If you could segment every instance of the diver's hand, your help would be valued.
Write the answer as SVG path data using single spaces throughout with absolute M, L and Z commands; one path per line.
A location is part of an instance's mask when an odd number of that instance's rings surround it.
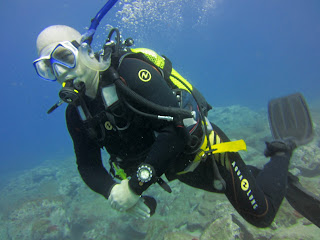
M 116 184 L 112 189 L 109 196 L 108 200 L 111 204 L 111 207 L 119 211 L 125 211 L 131 208 L 137 204 L 140 198 L 140 196 L 134 193 L 130 188 L 128 184 L 129 181 L 127 179 L 123 180 L 122 180 L 120 184 Z
M 151 217 L 149 216 L 151 216 L 149 207 L 145 204 L 145 200 L 141 197 L 135 205 L 127 210 L 126 212 L 131 215 L 137 218 L 139 218 L 146 219 Z

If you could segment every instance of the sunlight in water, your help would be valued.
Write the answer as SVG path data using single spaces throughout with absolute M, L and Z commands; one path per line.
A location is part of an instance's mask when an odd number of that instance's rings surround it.
M 125 29 L 130 28 L 134 28 L 135 32 L 142 30 L 146 30 L 146 28 L 161 29 L 168 26 L 178 28 L 183 24 L 185 16 L 186 17 L 194 19 L 194 26 L 205 24 L 209 16 L 212 16 L 216 7 L 216 0 L 201 0 L 197 1 L 189 0 L 124 0 L 120 1 L 121 10 L 117 11 L 117 17 L 121 18 L 121 27 Z M 187 13 L 186 13 L 187 8 L 193 10 Z

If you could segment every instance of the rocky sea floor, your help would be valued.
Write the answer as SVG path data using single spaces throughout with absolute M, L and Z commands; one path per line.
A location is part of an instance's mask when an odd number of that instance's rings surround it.
M 157 198 L 158 205 L 155 215 L 147 220 L 138 220 L 130 216 L 112 210 L 104 198 L 90 190 L 82 181 L 77 171 L 74 157 L 70 156 L 62 161 L 48 160 L 38 167 L 12 175 L 6 183 L 1 185 L 0 206 L 0 240 L 56 240 L 94 240 L 99 239 L 120 240 L 194 240 L 259 239 L 263 240 L 276 239 L 320 239 L 320 229 L 299 214 L 284 200 L 274 222 L 271 227 L 264 229 L 259 229 L 245 222 L 235 210 L 223 194 L 215 194 L 192 188 L 177 181 L 169 183 L 173 191 L 170 195 L 156 185 L 150 188 L 146 194 Z M 225 108 L 215 108 L 210 114 L 210 119 L 223 129 L 232 140 L 243 139 L 247 142 L 248 152 L 241 153 L 246 163 L 261 167 L 268 161 L 263 155 L 264 142 L 271 139 L 266 112 L 256 112 L 241 106 L 233 106 Z M 320 115 L 318 110 L 312 112 L 315 131 L 315 138 L 311 143 L 296 150 L 291 161 L 290 171 L 299 177 L 302 185 L 315 194 L 320 197 Z

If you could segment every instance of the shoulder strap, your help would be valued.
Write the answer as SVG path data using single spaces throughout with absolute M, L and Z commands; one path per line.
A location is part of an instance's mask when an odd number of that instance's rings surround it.
M 166 56 L 162 55 L 162 57 L 165 59 L 165 63 L 163 69 L 162 68 L 164 75 L 165 79 L 169 85 L 173 88 L 174 86 L 172 82 L 171 80 L 170 82 L 170 78 L 172 71 L 172 63 Z

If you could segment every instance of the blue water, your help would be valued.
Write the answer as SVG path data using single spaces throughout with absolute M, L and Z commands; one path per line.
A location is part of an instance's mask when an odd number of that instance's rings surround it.
M 267 101 L 272 98 L 301 90 L 309 102 L 318 99 L 320 71 L 320 0 L 270 0 L 266 1 L 248 0 L 220 0 L 216 1 L 204 0 L 171 0 L 125 1 L 121 0 L 101 22 L 95 41 L 95 47 L 104 41 L 108 24 L 119 27 L 125 37 L 133 37 L 136 41 L 136 47 L 146 47 L 151 48 L 171 59 L 175 68 L 201 91 L 213 106 L 226 106 L 238 104 L 257 109 L 266 107 Z M 45 113 L 58 99 L 59 84 L 41 81 L 36 75 L 32 65 L 33 60 L 37 58 L 35 43 L 38 33 L 44 28 L 53 24 L 64 24 L 69 25 L 83 32 L 105 1 L 47 0 L 13 0 L 0 2 L 1 46 L 1 116 L 0 173 L 10 172 L 33 167 L 45 160 L 55 161 L 73 155 L 73 147 L 65 125 L 64 114 L 65 105 L 50 115 Z M 135 19 L 128 17 L 128 13 L 133 13 Z

